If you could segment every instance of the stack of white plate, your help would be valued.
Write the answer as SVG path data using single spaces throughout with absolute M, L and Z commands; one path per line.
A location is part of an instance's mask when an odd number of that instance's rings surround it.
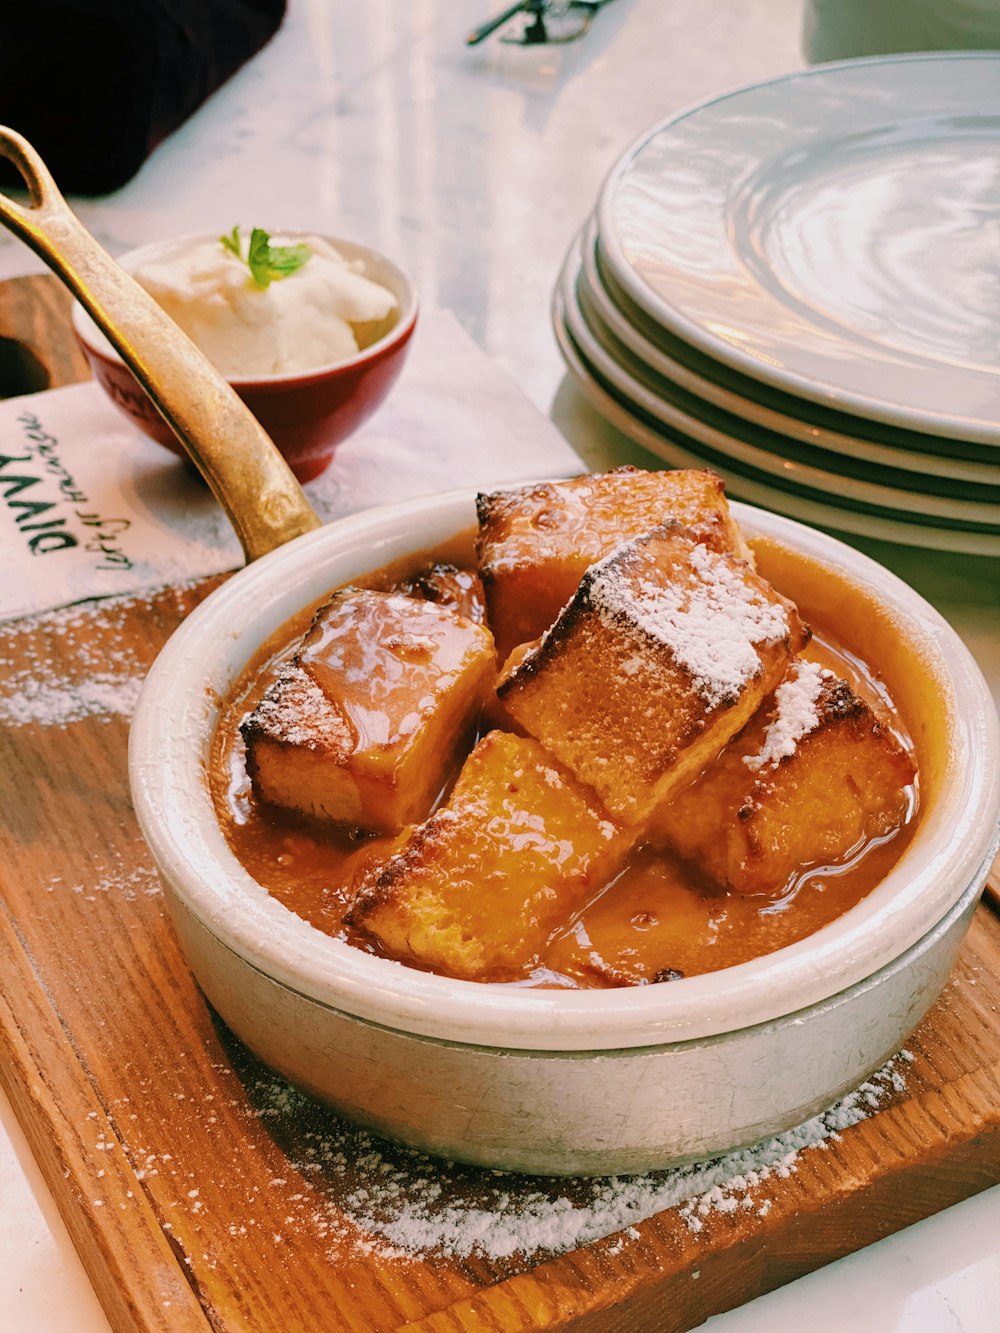
M 712 466 L 725 477 L 730 494 L 811 524 L 914 546 L 1000 557 L 1000 52 L 883 58 L 824 66 L 731 93 L 660 123 L 624 154 L 603 187 L 594 213 L 566 259 L 553 302 L 554 325 L 568 367 L 597 408 L 631 438 L 674 466 Z

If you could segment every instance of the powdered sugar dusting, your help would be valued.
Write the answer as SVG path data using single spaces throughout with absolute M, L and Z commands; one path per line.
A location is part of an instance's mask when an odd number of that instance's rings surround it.
M 819 725 L 817 705 L 824 679 L 833 678 L 833 672 L 812 662 L 798 661 L 794 670 L 775 691 L 776 713 L 766 729 L 762 746 L 757 754 L 744 756 L 743 762 L 754 771 L 776 764 L 782 759 L 795 753 L 798 743 Z
M 119 854 L 116 864 L 112 865 L 101 875 L 72 881 L 64 876 L 52 874 L 42 885 L 44 892 L 53 894 L 70 893 L 78 896 L 87 902 L 98 902 L 98 895 L 108 895 L 126 902 L 133 902 L 142 897 L 160 896 L 162 891 L 157 873 L 151 866 L 139 865 L 130 868 Z
M 802 1125 L 754 1147 L 696 1164 L 656 1173 L 598 1179 L 547 1180 L 483 1171 L 436 1161 L 414 1151 L 395 1148 L 331 1116 L 300 1138 L 302 1159 L 293 1163 L 297 1176 L 294 1207 L 327 1240 L 331 1261 L 358 1250 L 393 1259 L 417 1259 L 432 1253 L 462 1259 L 476 1256 L 491 1260 L 561 1254 L 618 1232 L 617 1246 L 640 1235 L 630 1227 L 673 1207 L 693 1234 L 699 1232 L 713 1215 L 749 1214 L 764 1219 L 774 1206 L 776 1185 L 797 1173 L 804 1152 L 828 1148 L 843 1130 L 867 1118 L 904 1085 L 895 1059 L 831 1108 Z M 314 1113 L 314 1104 L 279 1079 L 262 1080 L 253 1091 L 258 1113 L 280 1139 L 285 1137 L 280 1122 L 300 1123 Z M 302 1186 L 302 1178 L 328 1181 L 329 1196 Z
M 11 726 L 37 725 L 62 728 L 90 716 L 104 721 L 132 715 L 149 662 L 143 659 L 149 647 L 134 639 L 127 626 L 137 599 L 128 595 L 67 607 L 38 618 L 27 631 L 24 622 L 14 621 L 0 627 L 0 724 Z M 167 594 L 182 600 L 186 588 L 170 589 Z
M 824 1149 L 845 1130 L 868 1118 L 894 1093 L 905 1091 L 905 1080 L 896 1066 L 899 1055 L 888 1062 L 866 1081 L 827 1110 L 800 1126 L 746 1152 L 731 1154 L 719 1160 L 719 1165 L 736 1166 L 736 1170 L 724 1179 L 688 1199 L 678 1210 L 692 1232 L 700 1231 L 711 1213 L 731 1214 L 741 1210 L 755 1210 L 760 1217 L 765 1217 L 773 1205 L 773 1199 L 755 1197 L 760 1186 L 770 1181 L 786 1179 L 797 1172 L 801 1155 L 806 1150 L 816 1148 Z
M 7 678 L 0 700 L 0 720 L 8 725 L 18 726 L 33 723 L 62 727 L 86 717 L 96 715 L 107 719 L 114 715 L 132 716 L 141 686 L 141 680 L 133 677 L 120 678 L 107 673 L 99 673 L 74 684 L 41 680 L 26 671 Z
M 340 709 L 327 696 L 306 670 L 294 662 L 287 662 L 254 708 L 250 721 L 255 732 L 275 738 L 288 745 L 329 750 L 347 756 L 354 749 L 355 739 L 351 728 Z
M 736 701 L 746 684 L 760 672 L 760 660 L 755 647 L 780 641 L 788 636 L 790 628 L 785 605 L 767 597 L 761 587 L 750 582 L 743 567 L 699 544 L 690 549 L 690 577 L 657 583 L 631 574 L 621 555 L 639 549 L 637 543 L 627 543 L 605 560 L 592 567 L 589 592 L 590 601 L 602 622 L 619 633 L 623 623 L 632 626 L 639 638 L 665 647 L 676 662 L 691 675 L 694 687 L 710 709 Z M 627 674 L 635 674 L 644 661 L 651 669 L 654 661 L 647 649 L 640 657 L 633 653 L 627 658 Z

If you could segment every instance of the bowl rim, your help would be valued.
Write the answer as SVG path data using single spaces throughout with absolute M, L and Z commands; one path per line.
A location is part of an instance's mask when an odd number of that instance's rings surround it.
M 805 1009 L 869 977 L 906 951 L 936 925 L 973 882 L 995 844 L 1000 801 L 1000 724 L 988 686 L 967 647 L 939 613 L 901 579 L 852 547 L 792 520 L 732 501 L 733 514 L 749 535 L 773 539 L 859 583 L 886 606 L 940 681 L 951 750 L 939 798 L 924 812 L 914 838 L 889 874 L 855 907 L 803 940 L 747 963 L 662 986 L 593 991 L 544 990 L 492 985 L 443 977 L 367 954 L 310 926 L 257 884 L 232 853 L 216 820 L 206 779 L 208 748 L 220 700 L 261 643 L 299 609 L 321 598 L 332 587 L 411 552 L 430 548 L 475 524 L 475 491 L 461 489 L 369 510 L 307 534 L 259 560 L 213 592 L 172 635 L 148 674 L 133 719 L 128 752 L 132 793 L 138 821 L 168 891 L 232 952 L 280 984 L 340 1011 L 392 1028 L 438 1039 L 506 1049 L 592 1051 L 659 1045 L 750 1027 Z
M 379 359 L 409 338 L 415 326 L 419 311 L 419 293 L 414 279 L 399 263 L 375 248 L 313 229 L 274 228 L 272 234 L 290 238 L 316 236 L 328 241 L 351 259 L 375 261 L 392 273 L 399 290 L 392 291 L 400 305 L 399 317 L 390 329 L 372 344 L 349 357 L 320 364 L 307 369 L 246 376 L 222 376 L 236 390 L 270 389 L 298 386 L 360 368 Z M 125 362 L 99 329 L 77 297 L 73 299 L 70 314 L 73 331 L 87 352 L 108 364 L 129 371 Z M 177 248 L 203 241 L 217 239 L 217 232 L 198 232 L 165 238 L 132 248 L 115 257 L 115 262 L 130 273 L 140 263 Z
M 995 853 L 992 848 L 979 870 L 953 905 L 929 932 L 875 973 L 803 1009 L 781 1015 L 758 1024 L 746 1024 L 706 1036 L 686 1037 L 644 1047 L 602 1048 L 593 1052 L 575 1049 L 492 1047 L 475 1044 L 476 1049 L 492 1051 L 496 1054 L 534 1058 L 572 1059 L 595 1055 L 608 1059 L 632 1058 L 638 1053 L 660 1054 L 689 1051 L 696 1048 L 717 1050 L 733 1040 L 741 1040 L 756 1032 L 788 1024 L 799 1026 L 821 1011 L 849 1003 L 873 986 L 917 962 L 954 928 L 959 919 L 977 905 Z M 319 1004 L 333 1016 L 395 1033 L 399 1031 L 335 1008 L 333 1005 L 302 996 L 309 1004 Z M 408 1031 L 402 1034 L 414 1040 L 443 1046 L 470 1045 Z

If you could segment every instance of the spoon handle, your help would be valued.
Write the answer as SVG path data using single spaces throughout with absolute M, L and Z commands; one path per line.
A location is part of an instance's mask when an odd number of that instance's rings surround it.
M 92 237 L 69 208 L 40 157 L 22 136 L 0 125 L 0 156 L 9 159 L 21 173 L 30 194 L 31 207 L 24 207 L 0 193 L 0 220 L 27 243 L 71 290 L 121 356 L 188 451 L 232 523 L 249 562 L 320 524 L 299 484 L 265 431 L 214 367 L 138 283 L 125 272 Z

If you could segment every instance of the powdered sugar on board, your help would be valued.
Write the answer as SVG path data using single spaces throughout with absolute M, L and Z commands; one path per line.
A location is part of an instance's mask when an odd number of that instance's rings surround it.
M 86 717 L 96 715 L 108 719 L 114 715 L 131 716 L 141 687 L 141 680 L 131 677 L 120 678 L 108 673 L 98 673 L 69 688 L 65 682 L 53 683 L 40 680 L 28 672 L 18 672 L 9 677 L 0 696 L 0 720 L 9 725 L 23 725 L 34 722 L 47 726 L 65 726 Z
M 766 1218 L 780 1182 L 795 1174 L 805 1153 L 827 1149 L 844 1130 L 868 1117 L 906 1087 L 902 1071 L 913 1056 L 903 1051 L 857 1089 L 803 1125 L 750 1148 L 689 1166 L 636 1176 L 569 1180 L 535 1179 L 449 1164 L 384 1142 L 322 1110 L 282 1080 L 265 1074 L 247 1082 L 251 1099 L 270 1134 L 290 1150 L 291 1180 L 276 1182 L 276 1189 L 288 1186 L 287 1221 L 319 1232 L 334 1261 L 353 1249 L 396 1260 L 419 1259 L 432 1254 L 499 1261 L 561 1254 L 619 1232 L 618 1246 L 637 1237 L 636 1224 L 674 1207 L 691 1233 L 699 1233 L 713 1215 L 748 1214 Z
M 23 623 L 0 624 L 0 726 L 68 726 L 90 717 L 106 723 L 117 717 L 131 717 L 153 654 L 151 645 L 136 637 L 132 617 L 137 605 L 150 605 L 145 597 L 111 597 L 49 612 L 26 627 Z M 201 579 L 157 592 L 156 605 L 165 605 L 165 613 L 174 620 L 176 611 L 187 611 L 192 588 L 200 587 Z
M 137 599 L 121 596 L 53 611 L 34 624 L 30 636 L 19 624 L 0 625 L 0 725 L 11 727 L 34 725 L 63 728 L 88 717 L 107 721 L 117 717 L 131 718 L 148 665 L 143 653 L 144 645 L 134 643 L 128 628 L 128 616 Z M 181 598 L 185 588 L 179 586 L 166 595 Z

